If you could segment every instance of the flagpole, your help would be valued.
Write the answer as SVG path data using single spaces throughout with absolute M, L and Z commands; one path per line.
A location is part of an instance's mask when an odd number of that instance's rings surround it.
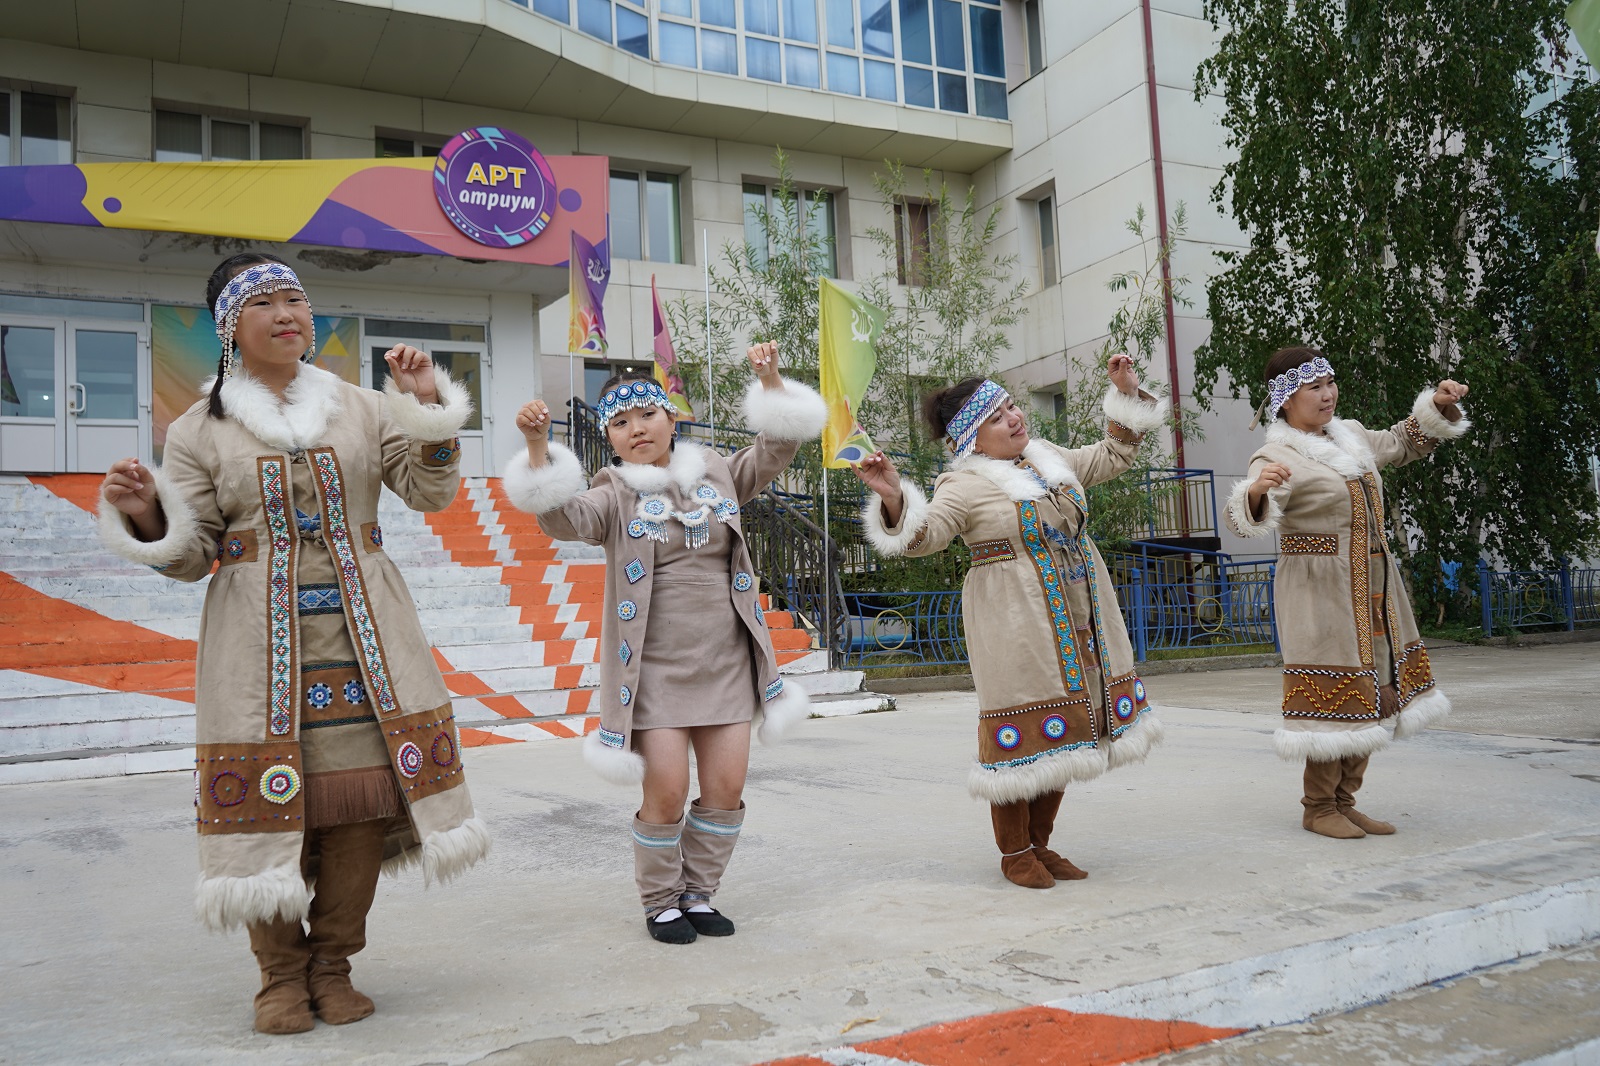
M 569 413 L 567 435 L 569 448 L 574 443 L 574 430 L 576 419 L 576 402 L 575 373 L 575 353 L 569 349 Z
M 829 568 L 832 562 L 831 553 L 831 526 L 829 518 L 829 485 L 828 470 L 825 455 L 822 468 L 823 496 L 824 506 L 823 510 L 824 556 L 822 568 L 824 609 L 824 630 L 823 647 L 829 654 L 829 668 L 831 668 L 831 590 L 829 578 Z
M 711 438 L 711 447 L 715 449 L 715 391 L 713 346 L 711 332 L 711 312 L 709 266 L 709 237 L 708 228 L 702 227 L 703 245 L 702 256 L 705 293 L 705 323 L 706 367 L 708 394 L 708 416 Z

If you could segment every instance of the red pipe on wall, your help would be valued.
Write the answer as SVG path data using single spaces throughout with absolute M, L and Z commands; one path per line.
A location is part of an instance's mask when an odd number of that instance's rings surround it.
M 1163 248 L 1167 247 L 1169 237 L 1154 55 L 1151 0 L 1141 0 L 1146 68 L 1146 75 L 1159 240 Z M 1181 397 L 1177 348 L 1175 336 L 1175 310 L 1171 290 L 1171 273 L 1170 260 L 1164 257 L 1161 264 L 1162 269 L 1167 357 L 1173 411 L 1175 416 L 1181 416 Z M 1180 428 L 1174 428 L 1175 461 L 1179 468 L 1186 466 L 1183 434 Z M 1184 522 L 1187 532 L 1188 516 L 1185 512 Z

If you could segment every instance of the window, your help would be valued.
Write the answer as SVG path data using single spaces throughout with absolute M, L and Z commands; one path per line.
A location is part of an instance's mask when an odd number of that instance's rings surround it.
M 1024 0 L 1023 6 L 1028 65 L 1028 73 L 1031 77 L 1041 72 L 1045 66 L 1042 32 L 1041 0 Z
M 931 238 L 936 209 L 929 203 L 917 201 L 902 201 L 895 205 L 897 275 L 901 284 L 920 285 L 926 283 L 927 265 L 932 253 Z
M 71 102 L 69 97 L 44 93 L 8 89 L 0 91 L 0 166 L 67 164 L 73 161 L 71 133 Z
M 1055 214 L 1053 197 L 1047 196 L 1037 202 L 1042 276 L 1041 288 L 1048 288 L 1058 283 L 1058 257 L 1056 247 L 1055 224 Z
M 377 134 L 375 138 L 375 158 L 397 158 L 436 157 L 442 149 L 443 145 L 449 138 L 427 135 L 414 136 L 408 135 L 393 135 Z
M 813 249 L 824 257 L 816 264 L 805 264 L 807 272 L 813 276 L 838 277 L 834 194 L 822 189 L 803 188 L 796 190 L 796 209 L 801 215 L 800 221 L 810 238 L 808 248 L 820 241 L 825 247 Z M 746 182 L 743 187 L 745 241 L 754 251 L 758 264 L 765 266 L 771 248 L 759 220 L 759 211 L 764 208 L 775 224 L 782 225 L 781 207 L 773 198 L 772 190 L 767 185 Z
M 679 177 L 673 174 L 612 170 L 610 176 L 610 250 L 612 259 L 634 259 L 674 263 L 682 263 L 680 237 Z
M 261 120 L 210 116 L 180 111 L 157 109 L 155 113 L 155 162 L 272 160 L 305 159 L 304 130 L 301 126 Z

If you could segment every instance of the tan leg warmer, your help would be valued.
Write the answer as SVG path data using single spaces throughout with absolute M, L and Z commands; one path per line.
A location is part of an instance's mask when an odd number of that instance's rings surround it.
M 634 852 L 636 881 L 647 919 L 676 905 L 684 890 L 684 858 L 682 844 L 684 820 L 664 825 L 645 822 L 636 815 L 633 821 Z
M 707 808 L 694 801 L 689 807 L 681 844 L 684 889 L 680 904 L 684 909 L 709 901 L 715 895 L 738 840 L 745 814 L 745 805 L 741 802 L 739 809 L 731 811 Z

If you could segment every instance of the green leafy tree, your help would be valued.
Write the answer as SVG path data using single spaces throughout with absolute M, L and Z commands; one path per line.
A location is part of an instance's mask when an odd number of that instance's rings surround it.
M 1600 346 L 1600 283 L 1595 256 L 1597 91 L 1585 87 L 1553 106 L 1554 71 L 1567 63 L 1561 0 L 1449 5 L 1438 0 L 1206 0 L 1205 13 L 1219 32 L 1219 47 L 1200 67 L 1196 93 L 1221 93 L 1228 146 L 1237 154 L 1213 194 L 1248 234 L 1248 248 L 1219 254 L 1223 269 L 1207 284 L 1211 337 L 1197 354 L 1197 396 L 1203 404 L 1222 379 L 1260 403 L 1265 359 L 1274 348 L 1303 341 L 1326 349 L 1338 370 L 1341 415 L 1383 428 L 1403 418 L 1418 391 L 1447 375 L 1469 383 L 1473 435 L 1432 458 L 1386 474 L 1392 531 L 1402 553 L 1418 553 L 1412 569 L 1419 600 L 1434 601 L 1440 560 L 1473 561 L 1483 553 L 1515 565 L 1539 564 L 1596 548 L 1596 497 L 1586 467 L 1600 440 L 1600 404 L 1594 401 Z

